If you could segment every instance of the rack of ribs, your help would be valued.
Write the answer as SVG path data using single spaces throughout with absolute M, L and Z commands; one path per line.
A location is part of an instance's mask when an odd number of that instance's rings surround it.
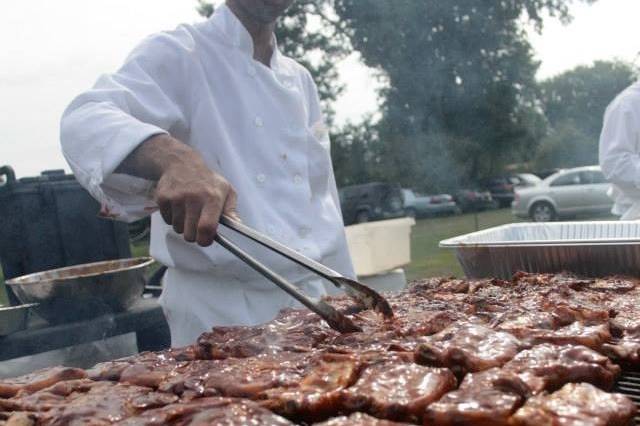
M 244 425 L 269 426 L 293 426 L 291 422 L 261 407 L 257 404 L 248 400 L 214 397 L 209 397 L 191 401 L 172 404 L 159 408 L 148 410 L 141 414 L 130 417 L 119 424 L 123 426 L 146 426 L 181 425 L 203 426 L 207 425 L 222 426 Z
M 317 423 L 316 426 L 393 426 L 410 425 L 407 423 L 400 423 L 392 421 L 380 419 L 371 416 L 363 413 L 355 413 L 348 416 L 343 416 L 335 417 L 325 422 Z
M 605 392 L 587 383 L 572 383 L 566 385 L 559 390 L 551 394 L 541 394 L 530 399 L 515 414 L 512 419 L 512 424 L 516 426 L 561 425 L 626 426 L 631 424 L 631 420 L 636 412 L 636 407 L 628 398 L 619 394 Z
M 178 401 L 177 397 L 166 393 L 156 392 L 149 388 L 108 382 L 97 382 L 89 380 L 74 380 L 57 383 L 50 387 L 22 397 L 15 398 L 13 402 L 17 405 L 13 411 L 26 412 L 31 413 L 31 417 L 35 419 L 37 424 L 49 425 L 92 424 L 98 425 L 114 423 L 147 409 L 163 406 Z
M 10 399 L 0 399 L 0 412 L 43 412 L 66 403 L 66 398 L 75 393 L 80 393 L 87 392 L 92 387 L 96 385 L 96 382 L 86 379 L 78 379 L 58 382 L 47 388 L 42 389 L 33 393 L 29 393 L 23 392 Z
M 14 396 L 21 392 L 31 393 L 48 387 L 62 381 L 81 379 L 87 377 L 87 373 L 83 369 L 64 367 L 56 367 L 39 370 L 26 375 L 10 379 L 0 381 L 0 398 L 9 398 Z
M 484 325 L 467 322 L 458 322 L 446 328 L 435 335 L 425 338 L 424 342 L 418 345 L 415 351 L 416 360 L 419 364 L 446 367 L 450 368 L 460 376 L 467 372 L 475 372 L 502 365 L 513 358 L 520 349 L 520 341 L 510 334 L 494 330 Z
M 194 345 L 181 348 L 173 348 L 157 352 L 143 352 L 136 355 L 97 364 L 87 371 L 88 377 L 94 380 L 102 380 L 119 381 L 124 370 L 131 366 L 136 365 L 143 364 L 152 368 L 165 368 L 168 366 L 182 364 L 198 359 L 198 348 Z
M 493 389 L 484 389 L 482 390 L 458 390 L 448 393 L 438 401 L 428 406 L 424 414 L 424 425 L 433 426 L 454 426 L 463 425 L 486 426 L 509 426 L 509 419 L 521 403 L 521 398 L 514 394 Z
M 619 374 L 621 369 L 606 357 L 584 346 L 560 346 L 545 344 L 521 352 L 503 366 L 503 370 L 518 375 L 527 385 L 534 395 L 544 390 L 551 391 L 556 389 L 567 383 L 574 382 L 588 382 L 604 389 L 611 389 L 615 379 Z
M 342 405 L 343 391 L 355 383 L 363 366 L 362 361 L 351 355 L 335 354 L 325 354 L 316 360 L 305 376 L 297 383 L 292 386 L 285 386 L 271 389 L 264 392 L 266 399 L 262 405 L 285 417 L 308 422 L 320 421 L 338 413 Z
M 345 390 L 343 403 L 346 411 L 362 411 L 383 419 L 411 421 L 415 422 L 421 420 L 425 409 L 429 404 L 439 399 L 442 395 L 456 387 L 457 383 L 456 378 L 450 370 L 442 368 L 426 367 L 410 363 L 403 363 L 396 360 L 391 360 L 372 364 L 364 368 L 357 381 Z
M 159 390 L 173 393 L 185 398 L 220 395 L 230 397 L 239 397 L 251 399 L 261 399 L 265 391 L 279 387 L 283 388 L 295 386 L 307 373 L 314 359 L 314 353 L 288 353 L 284 352 L 276 354 L 264 354 L 250 358 L 230 358 L 210 361 L 206 360 L 192 362 L 188 368 L 173 376 L 169 376 L 158 385 Z
M 595 350 L 601 350 L 603 345 L 612 339 L 608 324 L 604 323 L 592 325 L 587 325 L 581 322 L 574 322 L 569 325 L 554 330 L 531 328 L 521 328 L 508 330 L 510 333 L 519 338 L 523 345 L 530 347 L 544 343 L 549 343 L 557 345 L 567 345 L 569 344 L 586 346 Z
M 443 398 L 427 407 L 424 419 L 425 425 L 465 425 L 470 424 L 482 426 L 497 425 L 507 425 L 511 416 L 530 394 L 530 390 L 526 383 L 517 375 L 497 367 L 482 372 L 467 374 L 457 390 L 447 393 Z
M 245 358 L 265 353 L 290 352 L 303 352 L 310 351 L 329 338 L 338 334 L 323 322 L 319 322 L 314 313 L 302 310 L 287 310 L 282 312 L 272 321 L 261 326 L 251 327 L 236 326 L 226 327 L 214 327 L 211 332 L 204 333 L 197 339 L 199 357 L 207 359 L 222 359 L 230 357 Z

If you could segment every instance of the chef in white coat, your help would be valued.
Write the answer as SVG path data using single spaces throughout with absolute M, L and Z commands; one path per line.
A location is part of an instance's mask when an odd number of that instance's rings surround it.
M 193 343 L 199 334 L 214 326 L 235 324 L 254 325 L 272 319 L 280 309 L 296 305 L 292 298 L 217 245 L 212 245 L 221 213 L 234 215 L 250 226 L 345 275 L 355 277 L 346 242 L 330 155 L 328 133 L 321 114 L 317 89 L 307 69 L 279 52 L 274 34 L 275 21 L 293 0 L 226 0 L 207 21 L 150 36 L 135 49 L 117 72 L 101 76 L 93 88 L 75 98 L 62 116 L 61 131 L 62 150 L 77 178 L 102 205 L 103 214 L 121 220 L 135 220 L 152 212 L 151 255 L 168 267 L 161 302 L 170 327 L 173 347 Z M 304 269 L 248 242 L 245 248 L 311 296 L 322 296 L 329 287 Z
M 605 176 L 612 184 L 609 194 L 614 200 L 613 214 L 620 216 L 622 220 L 635 220 L 640 219 L 640 81 L 627 88 L 616 97 L 607 108 L 604 117 L 604 122 L 599 145 L 599 158 L 601 167 Z

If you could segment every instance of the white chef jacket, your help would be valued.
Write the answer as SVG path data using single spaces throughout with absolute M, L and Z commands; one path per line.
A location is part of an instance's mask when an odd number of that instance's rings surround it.
M 621 216 L 625 220 L 633 220 L 640 219 L 640 82 L 637 82 L 626 89 L 617 96 L 606 109 L 599 145 L 599 158 L 601 167 L 605 176 L 612 184 L 609 194 L 615 202 L 611 213 Z
M 133 220 L 148 214 L 152 206 L 149 181 L 113 172 L 123 159 L 141 142 L 153 135 L 167 133 L 196 149 L 211 169 L 224 176 L 238 192 L 238 215 L 244 223 L 256 229 L 347 276 L 355 277 L 348 251 L 331 162 L 328 132 L 323 123 L 316 87 L 306 69 L 275 49 L 268 68 L 253 58 L 253 42 L 249 33 L 226 5 L 221 5 L 207 21 L 193 25 L 182 25 L 173 31 L 156 34 L 143 41 L 131 54 L 117 73 L 101 76 L 94 87 L 78 96 L 65 111 L 60 125 L 63 152 L 77 178 L 102 205 L 104 213 L 122 220 Z M 291 298 L 218 245 L 204 248 L 184 241 L 156 212 L 152 214 L 150 254 L 169 268 L 164 281 L 165 287 L 161 301 L 171 329 L 173 346 L 192 343 L 199 334 L 212 326 L 235 324 L 252 325 L 271 320 L 281 308 L 293 305 Z M 329 290 L 308 271 L 244 240 L 242 245 L 276 271 L 315 297 Z

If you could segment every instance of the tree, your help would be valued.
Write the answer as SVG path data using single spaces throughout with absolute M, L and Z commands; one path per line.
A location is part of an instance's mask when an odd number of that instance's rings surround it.
M 451 164 L 448 175 L 465 184 L 501 170 L 505 164 L 519 159 L 523 152 L 532 149 L 545 131 L 545 122 L 540 106 L 535 75 L 538 65 L 533 59 L 532 50 L 522 25 L 522 16 L 526 17 L 539 28 L 543 27 L 541 13 L 546 12 L 567 20 L 569 0 L 513 0 L 498 2 L 470 0 L 443 1 L 437 0 L 393 0 L 335 0 L 336 10 L 348 29 L 352 45 L 362 54 L 366 64 L 383 72 L 389 83 L 383 92 L 383 117 L 378 127 L 379 137 L 387 146 L 389 175 L 403 184 L 439 190 L 443 183 L 423 182 L 436 164 Z
M 331 0 L 296 0 L 287 10 L 284 16 L 279 20 L 276 31 L 279 47 L 285 55 L 292 57 L 305 66 L 311 73 L 317 85 L 327 121 L 331 122 L 334 114 L 332 103 L 342 92 L 344 87 L 338 83 L 338 73 L 336 67 L 337 62 L 352 51 L 342 23 L 336 18 L 331 6 Z M 206 0 L 199 0 L 198 11 L 204 16 L 208 17 L 214 12 L 214 6 Z
M 336 180 L 339 187 L 349 185 L 364 183 L 375 180 L 379 177 L 376 167 L 380 159 L 376 154 L 379 149 L 379 141 L 375 128 L 371 123 L 371 119 L 367 118 L 360 124 L 349 123 L 332 134 L 332 146 L 331 151 Z
M 543 140 L 536 161 L 537 166 L 543 168 L 569 167 L 593 164 L 598 163 L 598 142 L 602 124 L 602 118 L 607 105 L 624 89 L 635 81 L 637 74 L 632 65 L 618 61 L 598 61 L 588 66 L 579 66 L 541 83 L 541 95 L 544 111 L 552 130 L 547 138 Z
M 584 132 L 574 126 L 572 122 L 568 121 L 563 121 L 556 127 L 550 130 L 549 134 L 543 139 L 535 156 L 534 163 L 536 170 L 550 170 L 558 168 L 565 168 L 596 164 L 598 163 L 598 139 L 590 138 L 586 136 Z

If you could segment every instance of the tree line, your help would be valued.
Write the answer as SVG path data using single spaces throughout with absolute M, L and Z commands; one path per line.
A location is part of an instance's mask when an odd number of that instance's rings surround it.
M 531 171 L 597 163 L 597 144 L 604 109 L 614 96 L 636 79 L 636 71 L 632 65 L 617 61 L 581 66 L 544 81 L 536 81 L 538 66 L 523 22 L 538 31 L 543 30 L 543 15 L 568 23 L 571 0 L 450 0 L 296 0 L 279 23 L 276 33 L 281 49 L 308 67 L 316 80 L 332 133 L 332 156 L 339 186 L 376 180 L 394 182 L 426 192 L 452 191 L 462 186 L 472 186 L 484 178 L 505 172 L 508 167 Z M 338 85 L 336 63 L 354 51 L 358 52 L 366 65 L 376 70 L 384 84 L 379 94 L 381 107 L 379 119 L 367 118 L 362 123 L 334 126 L 332 104 L 344 88 Z M 212 13 L 212 7 L 201 0 L 200 11 L 205 15 Z

